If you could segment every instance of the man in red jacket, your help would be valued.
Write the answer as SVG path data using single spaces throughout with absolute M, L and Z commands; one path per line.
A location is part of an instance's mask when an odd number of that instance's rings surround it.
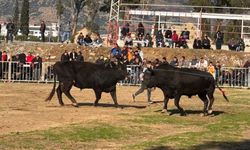
M 178 35 L 174 29 L 172 36 L 172 40 L 173 44 L 172 43 L 172 48 L 175 48 L 176 46 L 177 43 L 178 45 L 178 39 L 179 41 Z

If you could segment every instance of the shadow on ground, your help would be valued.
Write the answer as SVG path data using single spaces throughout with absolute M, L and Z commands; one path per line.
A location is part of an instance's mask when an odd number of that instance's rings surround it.
M 233 142 L 219 142 L 215 141 L 209 142 L 189 148 L 187 149 L 194 150 L 250 150 L 250 140 L 243 140 L 245 141 Z M 148 149 L 149 150 L 183 150 L 181 149 L 176 149 L 165 146 L 161 146 L 157 147 L 153 147 Z
M 118 108 L 133 108 L 142 109 L 146 108 L 146 106 L 132 105 L 126 105 L 122 104 L 118 106 L 120 107 Z M 109 104 L 101 103 L 97 103 L 99 104 L 95 107 L 117 107 L 113 104 Z M 85 106 L 94 106 L 93 103 L 78 103 L 78 104 L 80 107 Z
M 188 114 L 187 115 L 191 114 L 189 115 L 201 114 L 204 112 L 201 110 L 186 110 L 184 111 Z M 172 115 L 179 115 L 180 113 L 180 111 L 176 109 L 171 109 L 173 110 L 168 110 L 168 112 Z M 223 111 L 213 111 L 212 115 L 210 116 L 216 116 L 226 113 Z M 163 110 L 157 110 L 154 112 L 160 112 Z

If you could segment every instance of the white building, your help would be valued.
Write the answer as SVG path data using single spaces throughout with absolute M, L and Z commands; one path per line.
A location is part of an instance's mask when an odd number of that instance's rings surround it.
M 58 28 L 57 23 L 51 23 L 51 25 L 46 25 L 45 36 L 50 37 L 48 36 L 54 37 L 58 36 Z M 39 37 L 41 36 L 40 31 L 40 25 L 29 25 L 29 36 L 34 36 Z M 7 32 L 6 28 L 6 24 L 4 23 L 2 23 L 1 26 L 2 26 L 1 30 L 1 34 L 2 36 L 6 36 Z M 22 34 L 19 29 L 18 35 L 22 35 Z

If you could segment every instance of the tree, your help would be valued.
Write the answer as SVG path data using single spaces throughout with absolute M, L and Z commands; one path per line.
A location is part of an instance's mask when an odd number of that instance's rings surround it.
M 20 24 L 19 21 L 19 13 L 20 15 L 19 9 L 19 5 L 18 0 L 15 1 L 14 13 L 12 18 L 14 25 L 15 23 L 15 28 L 14 35 L 17 35 L 17 33 L 19 29 Z
M 62 16 L 62 15 L 64 12 L 64 7 L 61 0 L 57 0 L 56 3 L 57 16 L 58 22 L 58 27 L 59 25 L 58 32 L 58 43 L 60 39 L 60 38 L 59 34 L 60 35 L 61 22 Z
M 29 0 L 23 0 L 21 12 L 20 27 L 21 32 L 23 35 L 28 36 L 29 32 Z
M 87 1 L 87 7 L 88 7 L 87 11 L 88 9 L 87 14 L 87 18 L 86 27 L 91 30 L 94 31 L 98 31 L 99 29 L 99 27 L 95 21 L 96 21 L 95 19 L 97 14 L 99 10 L 99 3 L 98 1 L 88 0 Z
M 82 8 L 86 5 L 86 1 L 88 0 L 71 0 L 72 14 L 71 13 L 72 19 L 72 35 L 75 35 L 77 27 L 78 19 L 80 12 L 84 9 Z

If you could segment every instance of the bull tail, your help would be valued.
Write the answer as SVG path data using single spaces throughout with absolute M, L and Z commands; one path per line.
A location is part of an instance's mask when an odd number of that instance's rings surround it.
M 44 101 L 51 101 L 51 100 L 55 93 L 56 87 L 56 74 L 54 72 L 54 83 L 53 88 L 50 94 L 46 100 Z
M 226 95 L 225 96 L 225 91 L 220 88 L 217 82 L 216 85 L 216 86 L 220 91 L 223 95 L 224 98 L 228 103 L 229 101 Z

